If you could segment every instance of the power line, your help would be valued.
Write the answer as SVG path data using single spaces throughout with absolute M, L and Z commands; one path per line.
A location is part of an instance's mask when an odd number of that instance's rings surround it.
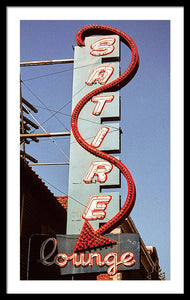
M 53 110 L 48 108 L 38 96 L 25 84 L 24 84 L 29 90 L 44 106 L 44 107 L 37 105 L 35 106 L 37 107 L 48 110 L 48 111 L 53 112 L 54 112 L 50 117 L 41 124 L 42 125 L 46 122 L 51 118 L 54 117 L 58 120 L 64 125 L 55 115 L 58 113 L 68 117 L 71 117 L 71 114 L 68 114 L 61 112 L 62 109 L 72 102 L 72 100 L 70 100 L 65 104 L 58 110 Z M 79 117 L 78 119 L 83 121 L 93 123 L 99 125 L 100 125 L 100 123 L 95 121 Z M 114 129 L 109 132 L 111 133 L 115 131 L 120 131 L 121 129 L 119 128 L 109 124 L 110 129 Z M 77 95 L 84 87 L 83 87 L 73 95 L 73 97 Z M 92 136 L 92 137 L 85 138 L 87 139 L 93 138 L 96 136 Z M 35 128 L 32 132 L 32 133 L 35 132 Z M 71 142 L 74 143 L 76 143 L 76 141 Z M 67 130 L 69 131 L 66 127 L 64 126 L 66 129 Z
M 43 77 L 57 74 L 62 73 L 73 70 L 74 69 L 78 69 L 83 68 L 87 66 L 95 65 L 98 63 L 91 63 L 93 64 L 89 64 L 82 66 L 78 67 L 64 70 L 56 72 L 50 73 L 43 75 L 27 79 L 23 80 L 23 78 L 21 81 L 25 86 L 32 94 L 34 96 L 39 100 L 42 105 L 48 109 L 47 107 L 39 97 L 25 84 L 25 81 L 28 81 L 33 79 L 37 79 Z M 54 116 L 64 127 L 67 131 L 69 131 L 68 130 L 62 122 L 55 116 L 57 113 L 58 112 L 64 108 L 68 103 L 72 102 L 72 100 L 70 100 L 67 104 L 60 108 L 60 110 L 56 112 L 46 120 L 41 124 L 43 124 L 45 123 Z M 73 97 L 77 95 L 85 86 L 83 87 L 73 95 Z M 44 64 L 52 64 L 51 61 L 46 61 L 48 62 Z M 40 63 L 38 62 L 30 62 L 32 63 L 36 64 L 34 63 Z M 25 66 L 24 63 L 20 63 L 24 65 L 21 66 Z M 71 62 L 71 60 L 68 61 Z M 74 61 L 73 59 L 72 63 Z M 35 131 L 34 129 L 33 133 Z M 55 62 L 58 63 L 60 62 Z M 25 63 L 28 64 L 30 63 Z M 66 59 L 65 61 L 67 61 Z
M 77 69 L 83 68 L 89 66 L 98 64 L 96 63 L 91 63 L 93 64 L 89 64 L 78 67 L 72 68 L 67 69 L 60 71 L 49 73 L 42 75 L 37 76 L 21 80 L 23 81 L 23 82 L 37 79 L 50 76 L 53 75 L 54 75 L 70 71 Z
M 34 105 L 37 107 L 43 109 L 47 109 L 49 111 L 55 112 L 68 117 L 71 117 L 71 114 L 67 114 L 62 112 L 53 110 L 54 109 L 45 108 L 41 106 L 37 105 Z M 80 117 L 78 117 L 78 120 L 81 120 L 92 123 L 99 125 L 101 125 L 100 123 L 92 120 L 87 119 Z M 109 127 L 115 129 L 115 130 L 119 130 L 118 128 L 113 126 L 114 125 L 109 124 Z M 70 103 L 71 102 L 73 101 L 71 99 L 70 101 L 66 103 L 66 105 Z
M 35 121 L 46 134 L 47 132 L 45 129 L 40 123 L 31 113 L 24 105 L 23 103 L 23 106 L 28 112 Z M 56 146 L 60 151 L 60 152 L 64 154 L 67 159 L 69 160 L 69 158 L 65 153 L 59 146 L 56 142 L 52 137 L 49 137 Z
M 47 119 L 41 124 L 44 124 L 48 121 L 53 117 L 54 117 L 64 126 L 66 130 L 68 130 L 64 124 L 63 123 L 63 122 L 58 119 L 55 115 L 61 111 L 66 105 L 68 105 L 68 103 L 66 104 L 65 104 L 57 111 L 55 111 L 55 113 L 51 115 L 48 119 Z M 71 101 L 69 101 L 70 104 Z
M 49 109 L 48 108 L 41 99 L 38 95 L 31 90 L 32 89 L 28 87 L 25 83 L 21 81 L 24 85 L 30 92 L 45 108 L 51 112 L 52 111 L 54 111 Z M 59 113 L 61 109 L 62 110 L 65 107 L 70 103 L 72 102 L 72 99 L 70 100 L 65 104 L 57 111 L 56 110 L 54 115 L 53 113 L 52 116 L 48 118 L 48 121 L 51 117 L 55 117 L 64 127 L 67 131 L 69 131 L 61 121 L 57 118 L 56 113 Z M 84 86 L 81 86 L 83 87 L 79 89 L 73 96 L 74 97 L 79 93 L 85 88 L 85 84 Z M 44 124 L 47 120 L 43 122 Z M 31 131 L 33 132 L 36 130 Z M 71 116 L 70 114 L 69 116 Z
M 30 92 L 35 98 L 36 96 L 36 100 L 37 98 L 39 102 L 48 110 L 49 110 L 48 108 L 41 99 L 41 98 L 34 93 L 23 81 L 22 82 L 24 85 Z M 64 124 L 65 123 L 63 123 L 57 118 L 56 114 L 52 114 L 52 117 L 55 117 L 62 125 L 67 131 L 69 131 Z M 64 108 L 67 104 L 65 104 L 60 110 Z M 36 130 L 31 131 L 33 132 Z M 72 101 L 71 99 L 70 103 Z

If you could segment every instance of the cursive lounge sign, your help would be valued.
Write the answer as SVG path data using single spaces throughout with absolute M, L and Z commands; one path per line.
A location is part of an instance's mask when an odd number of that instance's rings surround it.
M 58 235 L 54 237 L 46 235 L 33 235 L 30 240 L 29 263 L 28 270 L 29 268 L 29 279 L 41 279 L 52 274 L 57 274 L 61 277 L 63 275 L 83 273 L 92 273 L 107 272 L 108 275 L 114 275 L 119 271 L 134 270 L 139 268 L 140 264 L 139 260 L 140 252 L 139 234 L 110 234 L 105 236 L 113 239 L 118 243 L 114 245 L 97 249 L 99 250 L 81 252 L 77 253 L 72 251 L 77 241 L 78 237 L 77 235 Z

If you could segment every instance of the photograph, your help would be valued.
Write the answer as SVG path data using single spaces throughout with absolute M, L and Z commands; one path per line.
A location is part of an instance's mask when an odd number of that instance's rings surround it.
M 15 203 L 14 220 L 13 214 L 12 200 L 8 202 L 9 234 L 11 226 L 15 226 L 16 258 L 15 262 L 18 285 L 15 289 L 26 293 L 45 292 L 42 287 L 45 282 L 47 289 L 56 290 L 56 293 L 142 293 L 146 291 L 155 293 L 172 288 L 173 270 L 180 264 L 173 265 L 174 250 L 177 255 L 176 243 L 181 250 L 183 246 L 182 224 L 183 196 L 179 185 L 181 199 L 175 200 L 174 192 L 177 167 L 172 165 L 177 154 L 181 162 L 181 148 L 174 153 L 173 149 L 176 143 L 174 132 L 182 139 L 182 78 L 179 79 L 178 92 L 173 90 L 175 80 L 173 58 L 177 56 L 173 48 L 174 25 L 172 11 L 169 18 L 167 8 L 152 8 L 153 12 L 158 12 L 158 17 L 143 7 L 139 8 L 123 7 L 124 12 L 133 11 L 132 16 L 123 18 L 122 7 L 60 7 L 60 13 L 56 14 L 58 7 L 48 7 L 22 7 L 17 10 L 10 6 L 8 10 L 9 30 L 8 49 L 11 57 L 11 46 L 14 42 L 13 23 L 17 24 L 16 31 L 18 35 L 16 56 L 18 60 L 12 67 L 10 58 L 8 65 L 8 73 L 16 88 L 15 113 L 9 99 L 8 117 L 15 126 L 12 142 L 16 141 L 15 151 Z M 179 120 L 174 119 L 173 106 L 178 93 Z M 183 279 L 181 275 L 176 289 L 183 290 Z M 183 7 L 177 8 L 176 13 L 183 19 Z M 13 274 L 7 279 L 13 291 Z M 178 54 L 184 52 L 180 43 Z M 167 12 L 162 17 L 159 9 Z M 173 230 L 174 222 L 179 231 Z M 15 21 L 9 18 L 15 13 Z M 183 256 L 181 252 L 180 259 L 182 263 Z M 183 267 L 181 262 L 179 274 Z M 14 76 L 9 70 L 14 70 Z M 12 172 L 9 178 L 13 178 Z

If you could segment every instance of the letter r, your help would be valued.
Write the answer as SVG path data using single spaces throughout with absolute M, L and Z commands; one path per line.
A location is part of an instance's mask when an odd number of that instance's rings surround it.
M 97 176 L 97 181 L 101 183 L 102 183 L 106 182 L 107 178 L 107 173 L 108 173 L 112 170 L 113 166 L 112 164 L 106 161 L 92 161 L 88 171 L 86 174 L 85 178 L 82 180 L 86 183 L 91 183 L 95 175 Z

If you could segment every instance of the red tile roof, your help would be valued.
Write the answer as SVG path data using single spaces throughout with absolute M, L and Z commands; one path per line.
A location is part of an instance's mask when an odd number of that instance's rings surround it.
M 57 200 L 61 205 L 62 206 L 66 209 L 67 212 L 68 206 L 68 197 L 66 196 L 58 196 L 60 197 L 56 197 Z

